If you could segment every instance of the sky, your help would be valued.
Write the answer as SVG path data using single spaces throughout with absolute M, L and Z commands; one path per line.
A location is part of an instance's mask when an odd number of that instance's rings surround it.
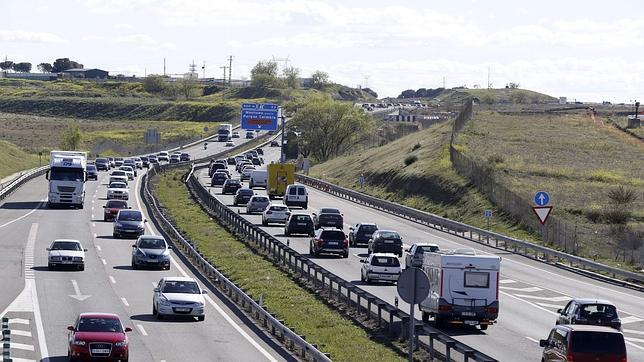
M 201 76 L 204 63 L 206 77 L 221 77 L 229 55 L 233 55 L 232 74 L 234 79 L 250 78 L 250 70 L 258 61 L 288 58 L 288 65 L 297 67 L 304 78 L 317 70 L 328 72 L 332 81 L 350 86 L 368 86 L 382 96 L 396 96 L 407 89 L 466 86 L 486 88 L 489 77 L 492 87 L 503 87 L 510 82 L 518 83 L 520 87 L 571 100 L 629 102 L 644 95 L 644 14 L 638 1 L 585 1 L 419 0 L 395 1 L 241 0 L 98 0 L 20 1 L 0 0 L 0 56 L 16 62 L 27 61 L 36 64 L 64 57 L 80 62 L 87 68 L 102 68 L 113 74 L 162 74 L 164 57 L 168 74 L 183 74 L 194 60 Z

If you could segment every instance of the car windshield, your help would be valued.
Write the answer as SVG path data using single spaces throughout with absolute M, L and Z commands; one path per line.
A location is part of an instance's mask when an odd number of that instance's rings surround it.
M 87 165 L 87 170 L 90 171 L 96 171 L 96 166 L 94 165 Z
M 66 181 L 83 181 L 84 177 L 84 171 L 80 168 L 71 168 L 55 167 L 51 167 L 49 174 L 49 180 Z
M 604 354 L 613 354 L 622 355 L 626 354 L 625 345 L 622 334 L 609 332 L 573 331 L 571 339 L 571 351 L 577 353 L 586 353 L 595 355 Z
M 229 179 L 227 183 L 228 184 L 240 184 L 240 181 L 236 179 Z
M 309 215 L 296 215 L 295 217 L 296 221 L 301 222 L 311 222 L 311 219 Z
M 142 221 L 142 215 L 140 212 L 136 211 L 120 211 L 118 215 L 118 219 L 121 221 Z
M 109 187 L 110 188 L 125 188 L 127 187 L 125 183 L 119 182 L 112 182 Z
M 426 245 L 428 246 L 418 246 L 417 248 L 417 252 L 419 253 L 430 252 L 434 252 L 439 250 L 438 246 L 432 246 Z
M 383 257 L 377 256 L 379 257 L 373 257 L 371 263 L 373 266 L 392 267 L 396 267 L 400 266 L 398 259 L 394 257 Z
M 82 250 L 80 244 L 75 242 L 61 241 L 57 241 L 52 244 L 51 249 L 52 250 L 65 250 L 80 251 Z
M 120 200 L 111 200 L 107 202 L 106 207 L 109 208 L 127 208 L 127 202 Z
M 199 288 L 196 282 L 188 281 L 166 281 L 162 291 L 164 293 L 177 293 L 196 294 L 200 294 Z
M 151 238 L 144 238 L 139 241 L 139 245 L 138 247 L 142 249 L 165 249 L 166 245 L 165 240 L 161 239 Z
M 288 211 L 288 208 L 285 206 L 272 206 L 270 209 L 273 211 Z
M 361 225 L 359 231 L 365 233 L 372 233 L 376 231 L 377 230 L 377 226 L 375 225 Z
M 613 318 L 617 316 L 616 310 L 613 305 L 601 304 L 587 304 L 582 306 L 581 307 L 579 313 L 582 318 L 590 319 L 609 318 Z
M 332 208 L 324 208 L 320 210 L 320 214 L 340 214 L 340 211 L 338 209 Z
M 321 238 L 327 240 L 325 239 L 338 240 L 344 240 L 345 236 L 344 232 L 337 230 L 326 230 L 321 234 Z
M 379 235 L 384 239 L 400 239 L 400 237 L 398 233 L 397 232 L 389 231 L 384 231 Z
M 119 320 L 114 318 L 94 318 L 84 317 L 79 320 L 77 328 L 77 332 L 123 332 L 122 326 Z
M 100 159 L 96 159 L 96 163 L 106 163 L 109 161 L 106 159 L 98 158 Z
M 260 202 L 258 203 L 268 202 L 268 198 L 264 197 L 255 197 L 253 200 L 253 202 Z

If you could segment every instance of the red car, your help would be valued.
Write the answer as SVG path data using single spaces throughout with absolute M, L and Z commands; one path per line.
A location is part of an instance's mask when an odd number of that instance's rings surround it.
M 103 313 L 81 313 L 77 319 L 75 325 L 67 328 L 70 331 L 68 337 L 68 355 L 69 361 L 80 361 L 100 359 L 102 361 L 123 361 L 127 362 L 129 358 L 128 338 L 125 332 L 131 332 L 131 328 L 124 328 L 117 314 Z
M 114 199 L 109 201 L 103 206 L 104 210 L 104 221 L 109 221 L 114 220 L 117 214 L 120 209 L 128 209 L 132 208 L 128 206 L 127 201 L 121 200 L 116 200 Z

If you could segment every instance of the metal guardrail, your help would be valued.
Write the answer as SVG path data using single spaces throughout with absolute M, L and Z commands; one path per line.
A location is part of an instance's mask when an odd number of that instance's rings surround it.
M 10 342 L 11 332 L 8 326 L 9 319 L 3 316 L 2 321 L 2 345 L 3 343 L 2 352 L 2 362 L 12 362 L 10 347 L 11 343 Z
M 318 291 L 318 296 L 344 304 L 346 312 L 352 313 L 358 318 L 364 318 L 368 321 L 376 322 L 379 328 L 385 328 L 393 338 L 407 339 L 410 316 L 392 305 L 325 269 L 244 218 L 228 207 L 211 194 L 198 180 L 194 170 L 206 168 L 207 164 L 193 167 L 186 182 L 190 192 L 208 214 L 223 224 L 234 234 L 240 235 L 263 252 L 278 266 L 289 269 Z M 440 357 L 452 362 L 452 356 L 455 352 L 461 355 L 463 361 L 496 361 L 495 359 L 475 350 L 432 327 L 414 320 L 416 329 L 423 335 L 429 338 L 428 343 L 420 339 L 414 344 L 427 351 L 431 359 Z
M 48 164 L 47 166 L 43 166 L 32 170 L 24 174 L 11 182 L 5 187 L 0 190 L 0 200 L 2 200 L 26 182 L 34 178 L 44 174 L 49 168 Z
M 613 278 L 619 277 L 628 281 L 633 281 L 644 284 L 644 273 L 638 273 L 612 267 L 587 259 L 521 240 L 513 238 L 448 219 L 403 205 L 381 199 L 308 176 L 297 174 L 296 181 L 341 198 L 385 212 L 448 233 L 453 234 L 478 243 L 512 252 L 554 265 L 563 262 L 573 267 L 611 274 Z
M 186 240 L 161 211 L 156 200 L 148 188 L 149 178 L 157 173 L 157 169 L 162 171 L 180 166 L 175 164 L 153 167 L 142 179 L 144 200 L 152 211 L 152 216 L 159 221 L 160 229 L 169 240 L 177 240 L 184 253 L 204 274 L 215 285 L 234 302 L 249 314 L 274 336 L 282 342 L 286 348 L 294 352 L 303 360 L 320 361 L 332 361 L 328 356 L 285 325 L 240 288 L 219 271 L 203 257 L 190 241 Z

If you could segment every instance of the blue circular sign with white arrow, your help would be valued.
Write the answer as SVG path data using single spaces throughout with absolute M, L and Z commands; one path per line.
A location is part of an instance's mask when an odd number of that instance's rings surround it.
M 535 194 L 534 199 L 534 203 L 539 206 L 544 206 L 548 204 L 549 202 L 549 195 L 547 192 L 543 191 L 539 191 Z

